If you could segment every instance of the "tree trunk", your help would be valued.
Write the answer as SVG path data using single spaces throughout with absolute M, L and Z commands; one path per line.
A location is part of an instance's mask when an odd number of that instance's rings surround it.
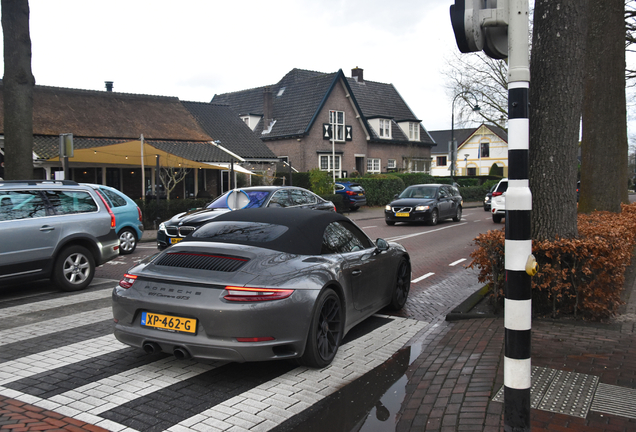
M 532 225 L 532 238 L 538 240 L 552 240 L 556 237 L 571 238 L 578 236 L 576 206 L 577 158 L 583 90 L 583 71 L 587 0 L 567 0 L 556 2 L 548 0 L 537 0 L 535 4 L 531 63 L 530 106 L 529 180 L 533 198 Z
M 621 211 L 621 202 L 627 203 L 628 155 L 625 84 L 625 35 L 624 0 L 589 0 L 589 14 L 584 84 L 582 151 L 579 212 L 588 213 L 598 209 L 617 213 Z
M 35 82 L 31 68 L 31 43 L 29 29 L 29 6 L 27 0 L 2 0 L 1 3 L 4 44 L 4 66 L 3 93 L 4 123 L 5 179 L 33 179 L 33 123 L 32 119 L 33 105 L 33 89 Z

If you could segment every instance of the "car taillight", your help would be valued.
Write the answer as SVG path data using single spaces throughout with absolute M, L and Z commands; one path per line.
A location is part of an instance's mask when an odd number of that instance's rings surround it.
M 492 196 L 494 197 L 502 195 L 502 192 L 493 192 Z
M 357 192 L 351 191 L 346 191 L 346 194 L 352 196 L 357 195 Z
M 140 208 L 138 207 L 137 207 L 139 219 L 140 222 L 142 222 L 142 212 Z
M 227 293 L 223 298 L 228 301 L 247 302 L 254 302 L 276 300 L 287 298 L 292 294 L 294 290 L 290 289 L 252 288 L 244 287 L 225 286 Z
M 110 207 L 105 199 L 102 195 L 97 189 L 96 191 L 95 191 L 99 197 L 100 197 L 106 208 L 111 218 L 111 228 L 115 228 L 116 226 L 116 218 Z
M 123 278 L 119 281 L 119 286 L 123 288 L 128 289 L 133 286 L 134 283 L 138 276 L 129 274 L 124 274 Z

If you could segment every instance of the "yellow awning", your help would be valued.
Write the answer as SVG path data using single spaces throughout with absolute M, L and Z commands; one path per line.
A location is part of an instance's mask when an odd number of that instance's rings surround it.
M 69 158 L 69 163 L 86 163 L 106 165 L 107 164 L 141 166 L 141 140 L 136 140 L 123 143 L 84 149 L 75 149 L 73 158 Z M 160 166 L 165 167 L 177 168 L 181 167 L 190 168 L 215 169 L 228 169 L 225 167 L 189 160 L 158 149 L 144 141 L 143 147 L 144 167 L 151 167 L 156 166 L 156 157 L 159 156 Z M 59 160 L 59 156 L 47 160 L 54 162 Z

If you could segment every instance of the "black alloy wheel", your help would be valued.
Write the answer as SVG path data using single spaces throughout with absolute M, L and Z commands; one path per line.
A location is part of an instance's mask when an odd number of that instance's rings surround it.
M 332 361 L 336 354 L 342 339 L 343 327 L 343 313 L 340 299 L 336 293 L 331 289 L 327 288 L 318 296 L 317 305 L 312 320 L 306 347 L 303 355 L 300 359 L 300 363 L 303 365 L 316 368 L 322 368 L 328 366 Z
M 431 218 L 429 222 L 430 225 L 433 226 L 437 225 L 438 221 L 439 215 L 438 209 L 433 209 L 432 213 L 431 214 Z
M 391 300 L 390 309 L 397 311 L 403 308 L 407 300 L 410 289 L 411 279 L 411 268 L 410 263 L 406 258 L 402 258 L 398 266 L 394 292 Z

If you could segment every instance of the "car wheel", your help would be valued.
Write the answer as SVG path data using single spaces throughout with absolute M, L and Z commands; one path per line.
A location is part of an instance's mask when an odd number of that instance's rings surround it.
M 119 236 L 120 242 L 120 246 L 119 250 L 121 255 L 130 254 L 135 251 L 137 244 L 137 239 L 135 233 L 129 228 L 125 228 L 120 231 Z
M 453 221 L 458 222 L 461 220 L 462 214 L 462 207 L 460 206 L 458 206 L 457 211 L 455 217 L 453 217 Z
M 389 308 L 396 311 L 403 308 L 407 300 L 410 289 L 411 278 L 411 267 L 409 262 L 406 258 L 402 258 L 398 266 L 397 274 L 394 291 Z
M 485 206 L 484 207 L 484 211 L 486 211 L 486 212 L 490 210 L 490 208 Z
M 62 251 L 55 262 L 53 273 L 53 281 L 59 288 L 65 291 L 76 291 L 81 290 L 87 287 L 93 279 L 95 272 L 95 263 L 92 255 L 89 250 L 81 246 L 71 246 Z
M 393 221 L 385 220 L 386 224 L 390 226 L 394 226 L 395 224 L 395 222 Z
M 343 313 L 340 299 L 334 291 L 328 288 L 323 291 L 319 296 L 317 301 L 315 311 L 311 323 L 305 351 L 303 355 L 300 359 L 301 364 L 309 367 L 322 368 L 330 364 L 334 358 L 341 342 L 344 322 L 343 319 Z
M 502 215 L 493 214 L 492 218 L 494 223 L 501 223 L 502 217 Z
M 433 209 L 429 223 L 429 225 L 433 225 L 431 226 L 437 225 L 439 216 L 438 209 Z

